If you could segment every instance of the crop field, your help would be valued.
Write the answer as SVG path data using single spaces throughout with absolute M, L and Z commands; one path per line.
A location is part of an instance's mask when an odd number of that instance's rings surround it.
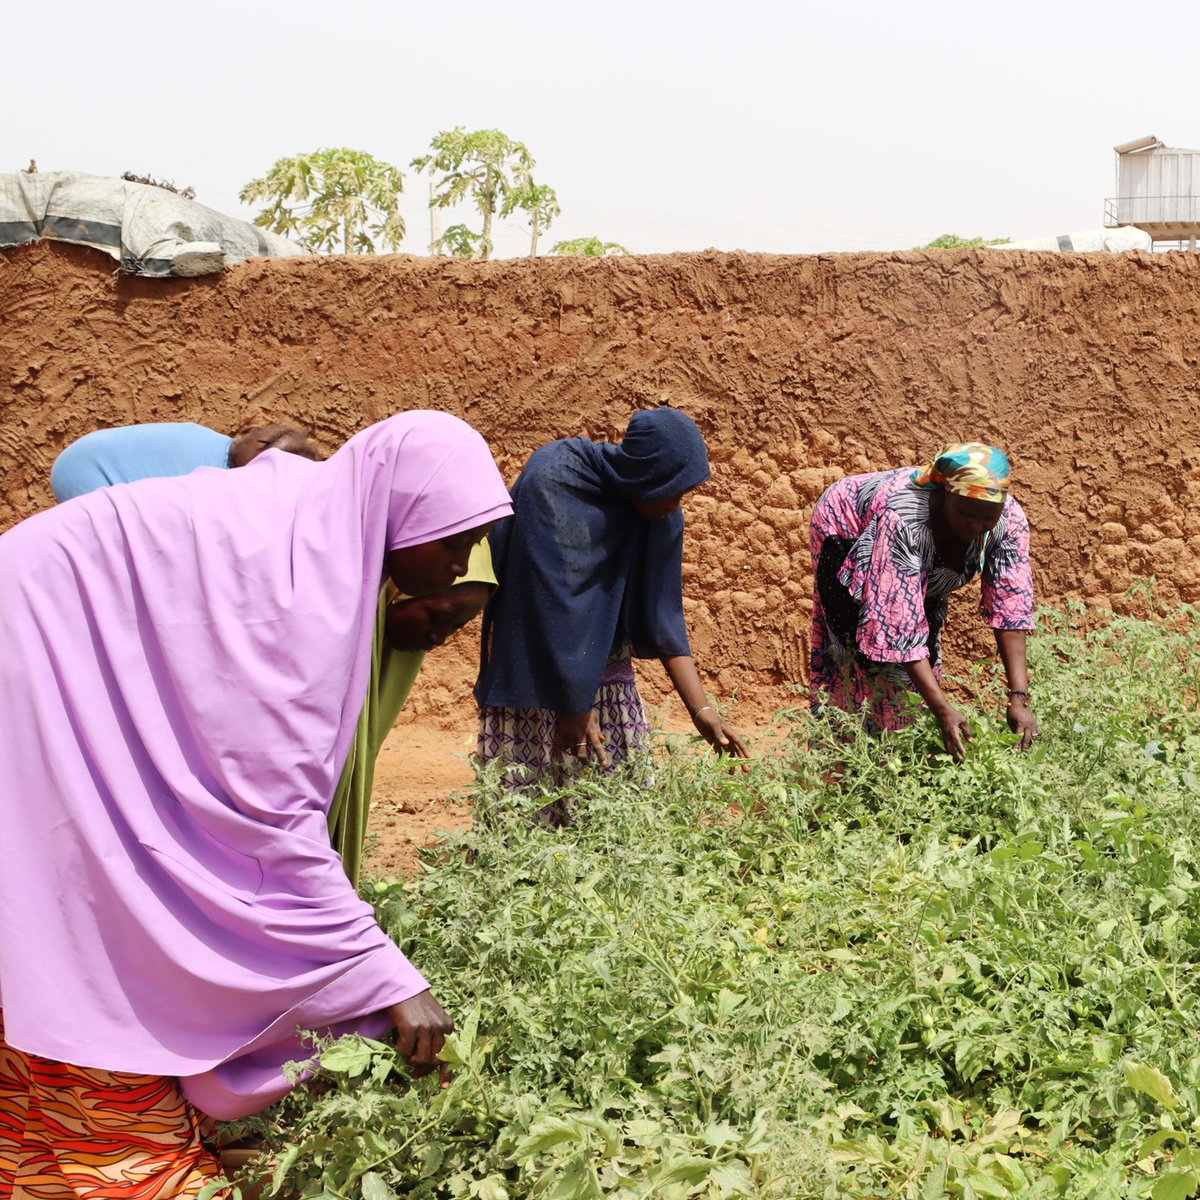
M 1191 608 L 1089 629 L 1083 608 L 1044 612 L 1030 650 L 1041 741 L 1021 756 L 1001 722 L 1002 691 L 989 669 L 972 678 L 975 737 L 960 767 L 946 759 L 929 718 L 881 739 L 814 721 L 803 709 L 779 715 L 781 741 L 742 774 L 667 740 L 660 749 L 653 788 L 636 775 L 579 780 L 580 820 L 567 830 L 534 825 L 526 812 L 500 810 L 484 779 L 476 795 L 476 828 L 439 845 L 418 878 L 367 884 L 385 926 L 413 957 L 459 1025 L 446 1053 L 455 1070 L 451 1086 L 411 1081 L 385 1044 L 350 1038 L 319 1048 L 320 1070 L 281 1105 L 246 1126 L 267 1141 L 266 1195 L 514 1200 L 855 1197 L 1186 1197 L 1200 1192 L 1200 627 Z

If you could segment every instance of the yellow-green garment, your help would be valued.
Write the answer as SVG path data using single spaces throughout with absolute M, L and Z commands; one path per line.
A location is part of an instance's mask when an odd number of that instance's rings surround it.
M 402 597 L 389 581 L 381 591 L 373 640 L 371 673 L 366 698 L 328 816 L 331 841 L 342 857 L 346 873 L 354 884 L 358 885 L 377 756 L 406 701 L 427 652 L 394 650 L 386 638 L 386 616 L 388 604 Z M 482 583 L 497 587 L 487 540 L 482 541 L 472 550 L 466 574 L 454 583 Z

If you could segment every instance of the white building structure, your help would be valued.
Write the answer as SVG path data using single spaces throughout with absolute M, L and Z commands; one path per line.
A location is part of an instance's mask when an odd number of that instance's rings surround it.
M 1149 234 L 1157 249 L 1165 249 L 1171 244 L 1194 251 L 1200 236 L 1200 150 L 1169 147 L 1152 135 L 1114 146 L 1116 154 L 1116 196 L 1105 201 L 1105 227 L 1133 225 Z

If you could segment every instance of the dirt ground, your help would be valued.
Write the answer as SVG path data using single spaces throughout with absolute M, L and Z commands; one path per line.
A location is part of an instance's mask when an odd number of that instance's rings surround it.
M 396 727 L 384 745 L 378 758 L 364 872 L 379 875 L 410 874 L 416 867 L 420 848 L 434 840 L 441 831 L 465 827 L 470 824 L 470 807 L 464 794 L 473 777 L 467 758 L 473 742 L 471 735 L 429 724 L 408 724 Z
M 1200 601 L 1200 256 L 1184 254 L 1041 254 L 976 250 L 798 256 L 705 253 L 608 259 L 542 258 L 481 264 L 404 256 L 253 259 L 211 279 L 147 280 L 116 275 L 109 260 L 88 249 L 41 242 L 0 253 L 0 529 L 50 502 L 49 466 L 63 445 L 95 427 L 140 421 L 195 420 L 229 432 L 253 420 L 276 418 L 307 426 L 328 452 L 359 428 L 396 410 L 431 406 L 463 416 L 487 436 L 508 479 L 536 446 L 559 435 L 617 436 L 632 410 L 668 402 L 693 415 L 708 439 L 714 479 L 686 502 L 685 601 L 695 656 L 711 693 L 747 728 L 795 700 L 806 673 L 811 579 L 807 515 L 823 487 L 842 474 L 916 462 L 947 440 L 988 440 L 1005 446 L 1014 462 L 1014 490 L 1030 515 L 1039 599 L 1079 598 L 1123 611 L 1144 602 L 1126 593 L 1133 580 L 1153 574 L 1159 599 Z M 476 647 L 464 635 L 430 659 L 381 771 L 378 852 L 402 856 L 425 829 L 426 800 L 465 780 Z M 949 671 L 990 651 L 969 593 L 952 601 L 946 641 Z M 645 673 L 647 699 L 662 702 L 661 672 Z M 430 821 L 463 816 L 434 806 Z

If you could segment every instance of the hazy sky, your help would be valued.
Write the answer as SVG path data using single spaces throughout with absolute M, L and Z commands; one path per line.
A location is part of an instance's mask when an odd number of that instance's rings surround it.
M 793 253 L 910 247 L 941 234 L 1032 237 L 1098 228 L 1114 184 L 1114 144 L 1152 133 L 1174 146 L 1200 146 L 1200 91 L 1196 69 L 1200 8 L 1195 0 L 1075 3 L 1017 0 L 1001 5 L 926 0 L 850 3 L 682 0 L 530 0 L 437 2 L 205 0 L 199 3 L 58 0 L 53 6 L 9 4 L 0 88 L 0 170 L 16 170 L 35 157 L 42 168 L 116 175 L 128 169 L 192 185 L 201 203 L 251 219 L 237 197 L 241 186 L 283 156 L 333 145 L 353 146 L 406 168 L 440 129 L 496 127 L 525 142 L 537 161 L 535 178 L 556 188 L 563 211 L 545 242 L 593 233 L 640 253 L 715 248 Z M 408 171 L 406 251 L 424 254 L 429 235 L 426 180 Z M 499 254 L 524 253 L 529 235 L 515 223 L 496 238 Z

